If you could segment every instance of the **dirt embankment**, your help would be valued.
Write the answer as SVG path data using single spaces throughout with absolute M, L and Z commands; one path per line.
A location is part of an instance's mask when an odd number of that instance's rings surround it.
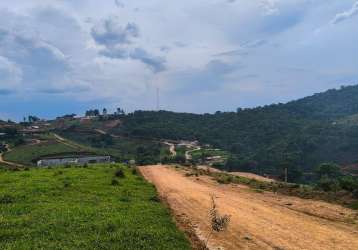
M 261 176 L 256 174 L 245 172 L 230 172 L 222 171 L 218 169 L 212 167 L 206 166 L 198 166 L 199 169 L 207 170 L 215 173 L 225 173 L 230 174 L 235 176 L 244 177 L 250 179 L 254 179 L 254 180 L 270 182 L 275 182 L 276 180 L 268 178 L 268 177 Z
M 165 198 L 176 216 L 185 217 L 194 227 L 196 234 L 204 240 L 210 229 L 210 223 L 208 214 L 211 204 L 211 195 L 215 195 L 220 213 L 232 216 L 228 232 L 213 235 L 208 245 L 212 250 L 221 247 L 225 249 L 300 249 L 315 250 L 340 249 L 349 250 L 358 249 L 358 235 L 357 216 L 355 212 L 337 205 L 274 194 L 269 192 L 261 193 L 256 192 L 244 186 L 232 185 L 219 185 L 206 176 L 197 177 L 186 177 L 183 171 L 164 166 L 148 166 L 140 168 L 143 175 L 146 179 L 155 184 L 161 196 Z

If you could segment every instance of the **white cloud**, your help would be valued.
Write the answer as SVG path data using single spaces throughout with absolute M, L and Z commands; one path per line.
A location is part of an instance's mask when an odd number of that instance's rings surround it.
M 346 20 L 358 14 L 358 1 L 356 2 L 355 2 L 351 8 L 351 9 L 348 10 L 337 14 L 331 22 L 332 24 L 336 24 Z
M 332 23 L 337 23 L 355 15 L 358 7 L 357 2 L 347 11 L 341 12 L 352 4 L 352 0 L 329 1 L 321 0 L 254 0 L 250 1 L 206 0 L 170 2 L 161 0 L 105 1 L 99 5 L 97 0 L 59 1 L 13 0 L 0 2 L 0 91 L 17 85 L 16 90 L 29 98 L 36 95 L 66 96 L 77 102 L 92 102 L 103 100 L 114 105 L 120 103 L 130 109 L 150 107 L 155 91 L 154 86 L 160 86 L 165 95 L 163 106 L 183 111 L 214 111 L 220 107 L 233 110 L 237 106 L 251 106 L 292 99 L 342 84 L 342 80 L 347 81 L 354 79 L 358 56 L 356 28 L 352 21 L 341 25 L 326 25 L 336 15 Z M 210 105 L 197 108 L 202 100 L 211 97 Z M 290 70 L 295 68 L 306 70 L 301 72 Z M 315 34 L 317 27 L 322 31 Z M 278 92 L 284 90 L 285 96 Z

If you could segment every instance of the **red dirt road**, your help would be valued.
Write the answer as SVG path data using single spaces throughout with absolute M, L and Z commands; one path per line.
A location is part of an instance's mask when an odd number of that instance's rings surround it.
M 166 199 L 169 205 L 177 217 L 184 217 L 195 225 L 195 230 L 198 236 L 204 240 L 210 229 L 208 213 L 211 205 L 211 195 L 215 196 L 220 214 L 227 214 L 231 216 L 231 221 L 227 232 L 214 235 L 209 242 L 210 249 L 216 249 L 220 247 L 224 249 L 289 249 L 326 250 L 331 249 L 354 250 L 358 249 L 358 230 L 356 213 L 352 210 L 328 203 L 278 195 L 269 192 L 257 193 L 244 186 L 232 185 L 219 185 L 206 176 L 197 177 L 185 177 L 184 171 L 164 166 L 148 166 L 139 168 L 144 177 L 156 186 L 160 195 Z

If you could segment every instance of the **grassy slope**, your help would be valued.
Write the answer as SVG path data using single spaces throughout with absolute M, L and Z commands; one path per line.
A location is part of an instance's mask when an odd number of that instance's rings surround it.
M 118 180 L 119 186 L 110 185 L 116 169 L 105 165 L 99 165 L 83 168 L 40 169 L 18 172 L 0 171 L 0 249 L 191 249 L 183 234 L 178 231 L 171 219 L 169 212 L 155 199 L 156 192 L 153 186 L 145 182 L 142 178 L 132 174 L 130 170 L 125 170 L 126 177 Z
M 39 158 L 39 157 L 53 154 L 72 153 L 78 152 L 78 149 L 56 142 L 49 142 L 47 143 L 43 143 L 35 145 L 28 145 L 20 146 L 15 148 L 9 152 L 4 154 L 4 159 L 8 161 L 13 162 L 20 163 L 26 165 L 31 165 L 33 164 L 32 160 Z
M 113 143 L 112 145 L 104 145 L 101 147 L 93 145 L 92 141 L 95 139 L 100 142 L 104 140 L 101 139 L 101 135 L 94 131 L 88 130 L 83 130 L 73 131 L 66 130 L 62 131 L 58 131 L 58 134 L 67 139 L 80 144 L 84 147 L 90 147 L 103 154 L 108 154 L 114 157 L 121 161 L 135 159 L 137 155 L 138 148 L 143 147 L 147 149 L 154 149 L 158 148 L 159 152 L 152 152 L 154 157 L 159 161 L 160 157 L 164 157 L 170 155 L 170 152 L 168 151 L 168 147 L 162 144 L 161 143 L 158 147 L 158 143 L 149 140 L 145 140 L 133 138 L 128 138 L 124 137 L 118 138 L 112 137 Z

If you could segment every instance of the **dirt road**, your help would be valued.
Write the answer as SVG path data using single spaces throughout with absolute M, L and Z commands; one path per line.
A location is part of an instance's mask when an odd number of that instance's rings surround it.
M 14 167 L 24 167 L 24 165 L 16 163 L 10 162 L 4 160 L 3 155 L 5 153 L 0 153 L 0 163 L 4 163 L 2 164 Z M 5 146 L 7 150 L 8 153 L 9 151 L 10 153 L 11 149 L 7 143 Z
M 146 179 L 155 184 L 161 196 L 166 199 L 176 216 L 184 217 L 195 225 L 197 235 L 204 240 L 209 231 L 210 226 L 208 215 L 211 204 L 211 195 L 214 195 L 220 212 L 232 216 L 228 232 L 214 235 L 209 242 L 210 249 L 216 249 L 220 247 L 227 249 L 295 249 L 320 250 L 337 249 L 348 250 L 358 249 L 358 226 L 353 223 L 358 221 L 354 211 L 339 206 L 317 201 L 307 200 L 279 195 L 267 192 L 263 193 L 256 192 L 244 186 L 232 185 L 219 185 L 206 176 L 197 177 L 186 177 L 183 171 L 164 166 L 147 166 L 140 169 Z
M 169 150 L 171 154 L 171 156 L 175 157 L 177 154 L 176 150 L 175 149 L 175 145 L 173 143 L 167 142 L 162 143 L 168 146 L 169 146 Z

